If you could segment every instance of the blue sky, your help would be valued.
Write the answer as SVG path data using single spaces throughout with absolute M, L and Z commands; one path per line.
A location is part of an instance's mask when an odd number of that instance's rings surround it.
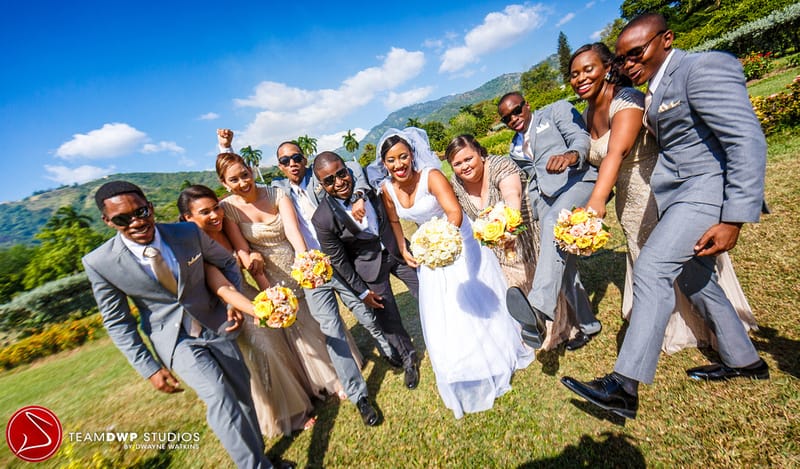
M 535 2 L 487 1 L 405 1 L 386 6 L 378 2 L 218 2 L 123 1 L 119 2 L 57 2 L 33 0 L 6 5 L 0 23 L 0 43 L 5 44 L 3 72 L 0 76 L 0 138 L 7 152 L 0 162 L 4 182 L 0 187 L 0 201 L 19 200 L 38 190 L 87 181 L 113 173 L 212 169 L 216 151 L 215 129 L 228 126 L 236 131 L 235 149 L 250 144 L 264 151 L 263 165 L 274 164 L 275 144 L 305 134 L 318 138 L 319 151 L 341 146 L 341 134 L 351 129 L 360 137 L 394 110 L 410 104 L 470 90 L 503 73 L 524 71 L 556 50 L 558 32 L 563 30 L 573 48 L 597 39 L 599 30 L 619 16 L 619 0 L 543 0 Z

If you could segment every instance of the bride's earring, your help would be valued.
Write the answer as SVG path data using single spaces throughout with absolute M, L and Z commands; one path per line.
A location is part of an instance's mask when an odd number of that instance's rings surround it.
M 609 71 L 605 74 L 604 79 L 605 81 L 610 82 L 611 82 L 613 77 L 611 71 Z

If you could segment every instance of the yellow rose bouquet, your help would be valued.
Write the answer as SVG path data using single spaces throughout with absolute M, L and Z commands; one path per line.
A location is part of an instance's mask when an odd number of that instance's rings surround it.
M 473 224 L 473 235 L 481 244 L 493 248 L 502 246 L 505 255 L 508 260 L 513 260 L 515 256 L 514 241 L 518 234 L 528 229 L 522 222 L 521 211 L 506 206 L 502 201 L 493 206 L 489 206 L 479 213 Z
M 606 244 L 610 236 L 608 228 L 594 210 L 580 207 L 571 211 L 564 209 L 559 213 L 559 217 L 554 229 L 554 233 L 557 245 L 562 250 L 568 253 L 585 256 L 591 255 Z
M 298 308 L 298 300 L 290 288 L 277 285 L 263 291 L 256 296 L 253 301 L 255 315 L 259 318 L 259 324 L 261 327 L 280 328 L 286 328 L 292 325 L 295 321 Z
M 315 249 L 297 254 L 292 267 L 291 275 L 293 279 L 297 281 L 302 288 L 311 289 L 318 287 L 322 285 L 331 279 L 333 272 L 329 256 Z
M 412 254 L 417 262 L 430 268 L 440 267 L 450 265 L 458 258 L 462 249 L 462 241 L 459 228 L 451 224 L 444 218 L 433 217 L 432 219 L 422 224 L 410 239 Z

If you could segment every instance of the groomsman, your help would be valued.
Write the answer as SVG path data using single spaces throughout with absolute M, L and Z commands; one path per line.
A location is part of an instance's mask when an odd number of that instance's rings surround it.
M 566 344 L 569 351 L 585 346 L 602 328 L 595 317 L 577 271 L 577 256 L 560 251 L 555 244 L 553 230 L 561 210 L 586 205 L 597 178 L 597 170 L 585 162 L 591 140 L 580 115 L 571 104 L 563 100 L 532 112 L 522 95 L 517 91 L 502 96 L 497 107 L 502 122 L 517 132 L 511 144 L 510 156 L 528 176 L 528 195 L 540 225 L 541 240 L 540 251 L 531 292 L 523 292 L 514 286 L 508 290 L 507 301 L 512 315 L 523 324 L 523 339 L 534 348 L 539 348 L 545 337 L 545 318 L 553 321 L 559 294 L 562 290 L 571 307 L 576 313 L 580 329 L 577 335 Z
M 660 147 L 659 159 L 650 181 L 659 211 L 659 221 L 642 250 L 634 267 L 634 298 L 631 318 L 613 373 L 586 383 L 567 376 L 561 379 L 564 385 L 593 404 L 627 418 L 635 418 L 638 408 L 638 384 L 653 382 L 665 330 L 675 302 L 673 287 L 675 282 L 710 322 L 717 336 L 721 362 L 687 370 L 688 377 L 698 380 L 725 380 L 737 377 L 769 379 L 769 367 L 758 355 L 733 307 L 718 284 L 715 269 L 715 256 L 735 247 L 743 222 L 758 222 L 762 207 L 766 158 L 766 141 L 749 100 L 741 65 L 735 57 L 721 52 L 691 53 L 672 48 L 674 35 L 660 14 L 645 14 L 634 19 L 623 29 L 616 43 L 617 60 L 623 71 L 637 85 L 648 83 L 645 105 L 645 124 L 654 135 Z

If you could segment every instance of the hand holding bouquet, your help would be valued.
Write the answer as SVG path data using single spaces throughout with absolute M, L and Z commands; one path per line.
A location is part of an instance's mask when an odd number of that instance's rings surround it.
M 259 324 L 261 327 L 280 328 L 285 328 L 291 326 L 296 319 L 296 315 L 298 308 L 298 300 L 290 288 L 277 285 L 263 291 L 256 296 L 253 301 L 255 315 L 259 318 Z
M 604 224 L 603 219 L 598 217 L 596 212 L 592 208 L 587 209 L 580 207 L 571 211 L 564 209 L 560 212 L 558 220 L 554 228 L 554 234 L 558 247 L 568 253 L 586 256 L 590 255 L 605 245 L 610 236 L 608 227 Z
M 473 235 L 481 244 L 493 248 L 503 245 L 504 253 L 507 259 L 511 260 L 515 257 L 514 246 L 514 241 L 519 233 L 527 230 L 527 226 L 523 225 L 521 213 L 519 210 L 508 207 L 502 201 L 493 206 L 490 206 L 481 211 L 473 224 Z
M 320 251 L 315 249 L 304 252 L 298 254 L 292 266 L 291 276 L 299 283 L 302 288 L 312 289 L 322 285 L 331 279 L 333 271 L 329 257 Z
M 412 236 L 410 241 L 412 254 L 418 263 L 431 268 L 446 266 L 454 263 L 462 251 L 462 241 L 459 228 L 451 224 L 444 218 L 433 217 L 432 219 L 422 224 Z

